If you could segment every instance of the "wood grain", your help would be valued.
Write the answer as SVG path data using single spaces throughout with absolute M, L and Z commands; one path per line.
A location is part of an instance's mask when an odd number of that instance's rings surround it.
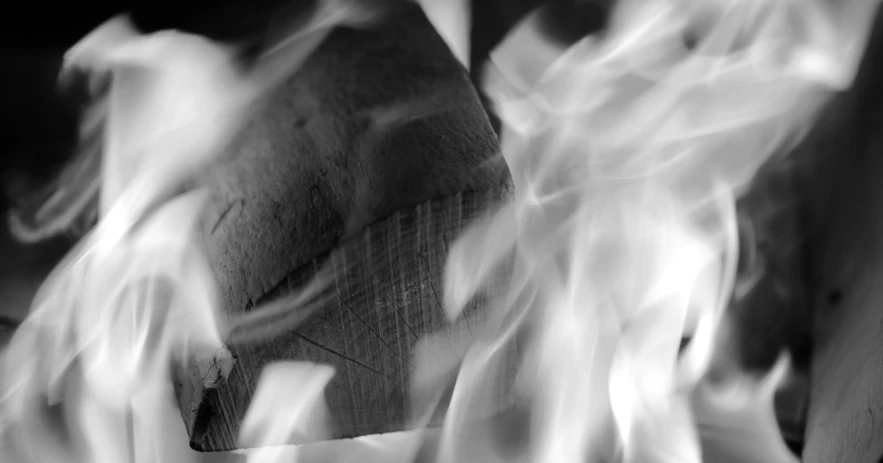
M 883 141 L 878 132 L 883 122 L 883 96 L 878 85 L 883 73 L 879 58 L 883 52 L 883 18 L 878 12 L 867 52 L 854 87 L 830 108 L 812 148 L 816 155 L 806 174 L 804 190 L 808 205 L 809 228 L 812 232 L 809 249 L 813 274 L 814 339 L 810 397 L 803 460 L 808 463 L 877 462 L 883 457 L 883 271 Z
M 413 346 L 427 333 L 440 331 L 451 346 L 480 334 L 483 317 L 482 307 L 491 293 L 481 295 L 472 301 L 463 319 L 453 324 L 448 324 L 441 307 L 442 274 L 448 247 L 469 222 L 510 195 L 509 188 L 502 187 L 481 192 L 460 194 L 397 212 L 299 271 L 292 274 L 266 297 L 272 298 L 299 287 L 324 265 L 331 265 L 334 277 L 333 298 L 308 321 L 283 335 L 258 344 L 228 346 L 236 361 L 228 377 L 212 387 L 205 387 L 199 368 L 191 366 L 188 378 L 180 378 L 177 387 L 188 391 L 179 396 L 193 447 L 199 450 L 227 450 L 236 448 L 238 431 L 263 365 L 276 360 L 306 359 L 335 366 L 337 373 L 326 389 L 326 398 L 333 421 L 334 437 L 341 438 L 400 430 L 418 411 L 408 399 L 410 391 L 418 397 L 425 391 L 411 391 L 408 376 L 412 370 Z M 506 391 L 501 391 L 500 398 L 506 398 Z
M 223 312 L 232 319 L 277 296 L 293 291 L 327 263 L 333 274 L 332 296 L 308 322 L 291 331 L 256 344 L 228 346 L 235 361 L 229 375 L 218 374 L 218 365 L 230 366 L 216 357 L 196 358 L 177 382 L 179 403 L 195 450 L 226 450 L 236 448 L 239 427 L 264 364 L 277 360 L 307 360 L 333 365 L 338 372 L 325 391 L 333 422 L 333 437 L 348 437 L 402 429 L 416 408 L 407 401 L 412 344 L 424 334 L 444 328 L 459 336 L 470 331 L 472 324 L 448 328 L 440 306 L 445 250 L 470 220 L 508 194 L 509 175 L 490 124 L 466 73 L 414 2 L 388 2 L 393 8 L 380 25 L 362 29 L 340 28 L 331 33 L 297 73 L 267 97 L 261 110 L 237 137 L 225 159 L 203 177 L 215 194 L 204 221 L 204 240 L 218 284 Z M 471 323 L 482 316 L 477 304 L 465 320 Z

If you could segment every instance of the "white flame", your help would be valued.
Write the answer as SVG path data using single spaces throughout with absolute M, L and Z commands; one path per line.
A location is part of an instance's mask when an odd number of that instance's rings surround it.
M 334 372 L 331 367 L 307 363 L 290 362 L 265 366 L 258 386 L 243 422 L 239 445 L 245 448 L 255 448 L 248 452 L 248 462 L 280 463 L 296 461 L 296 447 L 280 447 L 280 443 L 295 444 L 318 441 L 328 436 L 325 422 L 324 389 Z
M 319 8 L 302 29 L 283 39 L 247 72 L 236 63 L 233 48 L 220 45 L 203 37 L 171 30 L 143 36 L 124 18 L 110 19 L 67 52 L 63 72 L 86 71 L 93 93 L 101 88 L 100 81 L 110 79 L 109 89 L 95 101 L 83 120 L 83 138 L 101 136 L 102 162 L 99 217 L 96 227 L 66 256 L 41 287 L 29 316 L 3 352 L 0 370 L 0 457 L 4 461 L 79 461 L 101 463 L 168 461 L 184 462 L 193 459 L 171 392 L 171 368 L 224 349 L 216 306 L 213 276 L 194 232 L 208 194 L 193 182 L 199 171 L 214 161 L 247 116 L 256 99 L 296 69 L 336 23 L 358 24 L 375 18 L 372 12 L 346 2 L 347 8 Z M 304 383 L 320 391 L 332 373 L 325 367 L 313 368 Z M 284 425 L 272 425 L 272 434 L 299 432 L 302 422 L 290 415 Z M 292 376 L 282 366 L 269 370 L 270 386 Z M 263 441 L 247 434 L 246 440 L 260 446 Z M 286 310 L 285 301 L 277 301 L 276 312 Z M 306 396 L 311 405 L 317 395 L 315 391 Z
M 454 55 L 465 67 L 469 69 L 470 49 L 471 44 L 469 38 L 471 23 L 471 3 L 466 0 L 418 0 L 422 7 L 427 17 L 447 44 Z
M 68 461 L 122 462 L 135 451 L 144 459 L 163 458 L 161 425 L 171 411 L 169 366 L 195 349 L 217 349 L 222 345 L 214 315 L 213 278 L 192 236 L 207 194 L 199 190 L 172 197 L 173 189 L 211 157 L 223 139 L 217 131 L 229 129 L 229 111 L 237 111 L 246 92 L 227 91 L 228 99 L 218 98 L 218 90 L 236 75 L 225 56 L 200 37 L 181 34 L 141 37 L 124 21 L 110 21 L 71 52 L 68 65 L 84 66 L 99 72 L 124 70 L 102 104 L 110 122 L 105 126 L 104 180 L 101 215 L 97 227 L 84 238 L 45 282 L 22 329 L 18 330 L 4 354 L 2 413 L 6 438 L 32 425 L 51 426 L 45 407 L 64 400 L 65 420 L 86 430 L 67 442 L 60 437 L 58 455 L 44 455 L 38 442 L 46 436 L 34 435 L 18 443 L 38 460 L 61 458 Z M 192 68 L 212 72 L 212 79 L 184 79 Z M 178 107 L 178 100 L 187 98 L 190 104 Z M 178 56 L 178 62 L 165 59 L 170 55 Z M 194 129 L 182 137 L 181 130 Z
M 704 453 L 733 461 L 796 461 L 778 438 L 754 447 L 761 455 L 742 455 L 739 445 L 757 444 L 752 433 L 706 436 L 708 425 L 730 418 L 733 429 L 755 425 L 759 434 L 778 435 L 771 408 L 772 393 L 785 371 L 782 364 L 761 383 L 731 372 L 723 385 L 709 385 L 705 373 L 722 357 L 723 313 L 733 295 L 737 254 L 736 199 L 749 186 L 757 169 L 774 155 L 786 151 L 808 126 L 830 92 L 850 85 L 877 4 L 873 0 L 833 6 L 825 2 L 755 1 L 687 2 L 619 1 L 603 37 L 588 37 L 564 51 L 543 37 L 533 17 L 526 20 L 494 53 L 495 70 L 486 86 L 504 122 L 503 151 L 515 178 L 516 199 L 494 217 L 465 234 L 452 251 L 446 275 L 446 311 L 456 317 L 493 268 L 514 252 L 517 276 L 508 296 L 490 309 L 515 314 L 531 334 L 520 366 L 526 394 L 532 397 L 530 461 L 702 461 Z M 750 401 L 712 400 L 710 390 L 732 386 Z M 447 428 L 461 425 L 468 408 L 450 410 Z M 455 397 L 477 387 L 461 375 Z M 456 450 L 443 449 L 443 461 L 455 461 Z M 681 337 L 693 338 L 683 354 L 679 356 Z M 512 327 L 500 328 L 500 340 L 510 337 Z M 465 354 L 488 351 L 482 343 Z M 699 33 L 693 48 L 686 40 Z

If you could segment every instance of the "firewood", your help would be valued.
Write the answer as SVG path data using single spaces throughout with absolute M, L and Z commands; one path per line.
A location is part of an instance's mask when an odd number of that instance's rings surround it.
M 224 377 L 198 363 L 190 366 L 178 381 L 179 398 L 193 447 L 199 450 L 224 450 L 237 448 L 238 430 L 263 365 L 276 360 L 306 359 L 335 366 L 337 373 L 325 391 L 334 425 L 334 436 L 340 438 L 400 430 L 418 412 L 409 394 L 414 392 L 409 385 L 415 344 L 428 333 L 440 331 L 447 343 L 456 344 L 480 333 L 483 319 L 482 308 L 490 294 L 480 296 L 472 302 L 459 322 L 448 325 L 441 304 L 442 277 L 446 253 L 452 239 L 484 210 L 508 196 L 509 189 L 501 188 L 457 195 L 399 211 L 389 218 L 374 225 L 298 271 L 291 274 L 265 297 L 269 299 L 299 288 L 325 266 L 330 266 L 333 276 L 332 299 L 296 328 L 262 342 L 227 345 L 234 360 L 228 376 Z M 214 366 L 231 360 L 213 357 L 208 363 Z
M 883 51 L 883 16 L 877 11 L 871 36 L 855 81 L 849 91 L 835 97 L 823 113 L 812 133 L 798 149 L 801 163 L 796 171 L 803 203 L 803 236 L 808 275 L 807 305 L 811 312 L 812 343 L 809 370 L 809 388 L 802 458 L 804 462 L 875 462 L 883 458 L 883 423 L 878 416 L 883 410 L 883 369 L 881 345 L 883 314 L 879 309 L 880 294 L 875 283 L 883 260 L 879 253 L 881 192 L 878 177 L 883 171 L 883 165 L 876 150 L 880 120 L 876 114 L 882 101 L 878 83 L 883 71 L 877 58 Z
M 455 59 L 416 5 L 402 3 L 379 25 L 362 29 L 341 28 L 333 32 L 294 76 L 267 97 L 266 108 L 249 122 L 232 146 L 225 161 L 206 174 L 215 196 L 205 218 L 204 240 L 217 280 L 223 312 L 232 319 L 274 298 L 295 291 L 322 267 L 333 276 L 329 299 L 299 326 L 262 342 L 240 345 L 230 342 L 228 354 L 196 358 L 178 373 L 178 399 L 194 448 L 200 450 L 236 449 L 238 430 L 263 365 L 274 360 L 310 360 L 336 366 L 337 373 L 325 392 L 333 424 L 333 438 L 401 430 L 414 410 L 408 403 L 411 348 L 421 335 L 448 327 L 441 308 L 442 272 L 447 248 L 469 222 L 508 194 L 508 171 L 498 154 L 498 143 L 464 69 Z M 482 313 L 476 305 L 459 330 L 467 330 Z
M 880 309 L 881 293 L 878 279 L 882 271 L 883 197 L 880 180 L 883 173 L 883 160 L 879 152 L 880 107 L 883 101 L 878 85 L 883 72 L 879 59 L 883 49 L 883 16 L 878 12 L 865 56 L 854 86 L 830 109 L 824 136 L 816 141 L 817 159 L 806 173 L 806 190 L 811 207 L 809 215 L 814 233 L 810 242 L 811 267 L 814 275 L 813 289 L 814 341 L 810 383 L 811 387 L 803 459 L 806 463 L 877 462 L 883 457 L 883 315 Z
M 814 346 L 804 459 L 808 462 L 830 462 L 877 461 L 883 456 L 883 422 L 878 418 L 883 411 L 883 343 L 883 313 L 880 309 L 880 284 L 875 280 L 880 275 L 883 258 L 880 254 L 881 216 L 879 211 L 883 204 L 878 176 L 883 174 L 883 168 L 872 141 L 858 152 L 840 151 L 839 158 L 825 174 L 832 183 L 830 206 L 824 209 L 825 224 L 813 244 L 813 268 L 818 276 L 814 289 Z M 873 138 L 878 137 L 868 133 L 857 136 Z

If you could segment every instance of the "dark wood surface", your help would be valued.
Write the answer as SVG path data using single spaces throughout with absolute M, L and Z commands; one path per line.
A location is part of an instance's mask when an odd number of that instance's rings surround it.
M 883 73 L 879 58 L 883 52 L 883 17 L 878 11 L 866 55 L 853 88 L 834 102 L 826 113 L 808 147 L 813 159 L 804 171 L 804 193 L 807 199 L 807 228 L 810 232 L 808 251 L 813 276 L 811 302 L 814 318 L 814 339 L 809 402 L 803 459 L 807 463 L 877 463 L 883 456 L 883 284 L 883 142 L 881 137 L 883 98 L 879 83 Z
M 883 159 L 880 155 L 881 146 L 871 147 L 855 165 L 841 167 L 834 177 L 837 186 L 833 200 L 836 205 L 827 217 L 828 225 L 823 243 L 819 243 L 816 257 L 822 283 L 816 289 L 816 334 L 804 460 L 808 463 L 823 462 L 876 462 L 883 458 L 883 306 L 883 241 L 883 193 L 880 188 L 883 175 Z
M 325 392 L 332 419 L 332 437 L 339 438 L 401 430 L 411 420 L 425 411 L 424 404 L 413 402 L 414 397 L 430 397 L 434 391 L 413 390 L 409 378 L 414 366 L 414 346 L 428 334 L 438 332 L 444 346 L 455 346 L 481 334 L 483 317 L 482 307 L 489 294 L 483 294 L 473 300 L 462 319 L 449 325 L 441 306 L 444 265 L 448 247 L 469 223 L 510 195 L 510 189 L 502 187 L 481 192 L 460 194 L 400 211 L 389 218 L 374 225 L 300 271 L 292 274 L 267 297 L 272 298 L 297 289 L 323 268 L 330 268 L 333 280 L 330 300 L 303 323 L 265 341 L 228 346 L 236 361 L 228 377 L 207 388 L 198 366 L 192 366 L 177 385 L 193 447 L 200 450 L 226 450 L 237 448 L 238 431 L 263 366 L 270 362 L 285 360 L 309 360 L 334 366 L 337 372 Z M 443 389 L 448 385 L 441 381 L 434 386 Z

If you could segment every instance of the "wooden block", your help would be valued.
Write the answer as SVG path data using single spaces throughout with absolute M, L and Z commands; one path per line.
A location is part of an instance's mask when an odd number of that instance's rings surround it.
M 874 140 L 867 153 L 841 153 L 846 164 L 832 175 L 835 186 L 832 200 L 834 207 L 828 211 L 826 230 L 815 244 L 815 263 L 819 279 L 815 291 L 815 342 L 811 381 L 811 390 L 804 459 L 808 462 L 877 462 L 883 455 L 883 328 L 883 312 L 880 305 L 883 295 L 880 279 L 883 274 L 883 214 L 883 191 L 879 180 L 883 174 L 883 161 L 878 152 L 883 146 Z
M 257 344 L 228 346 L 236 361 L 229 375 L 216 384 L 206 384 L 198 366 L 190 366 L 188 377 L 179 379 L 179 397 L 193 448 L 200 450 L 227 450 L 235 448 L 240 423 L 246 411 L 263 365 L 276 360 L 306 359 L 335 366 L 337 373 L 325 391 L 333 423 L 334 437 L 339 438 L 401 430 L 415 411 L 409 399 L 414 344 L 428 333 L 441 331 L 443 339 L 454 345 L 480 333 L 487 294 L 476 298 L 470 305 L 461 321 L 448 326 L 441 305 L 442 275 L 448 246 L 470 221 L 510 194 L 506 187 L 427 202 L 414 208 L 400 211 L 343 244 L 330 254 L 318 259 L 299 272 L 294 273 L 266 297 L 271 298 L 300 286 L 326 264 L 330 265 L 334 276 L 333 297 L 327 304 L 303 324 L 282 335 Z
M 406 403 L 408 362 L 414 339 L 446 325 L 438 301 L 442 292 L 441 272 L 447 246 L 469 221 L 508 193 L 509 173 L 499 154 L 499 144 L 464 68 L 458 63 L 415 3 L 392 0 L 365 1 L 384 10 L 381 22 L 360 28 L 340 28 L 331 33 L 295 74 L 268 94 L 217 164 L 193 180 L 210 188 L 213 196 L 203 218 L 203 240 L 217 281 L 222 317 L 236 319 L 261 303 L 286 293 L 311 275 L 320 259 L 334 271 L 334 297 L 307 324 L 256 346 L 229 342 L 235 365 L 213 356 L 192 359 L 195 370 L 183 372 L 178 385 L 178 399 L 195 448 L 206 450 L 234 449 L 239 426 L 262 366 L 273 359 L 308 360 L 333 364 L 339 369 L 326 394 L 333 411 L 334 436 L 340 437 L 400 429 L 413 406 Z M 89 187 L 98 176 L 98 152 L 82 148 L 53 184 L 17 212 L 18 235 L 37 241 L 69 227 L 66 212 L 87 224 L 98 191 Z M 304 13 L 303 2 L 294 0 L 278 7 L 263 42 L 272 44 L 288 33 L 292 18 Z M 49 202 L 58 226 L 39 214 Z M 262 19 L 245 19 L 251 32 Z M 481 316 L 473 307 L 467 321 Z M 219 382 L 204 381 L 211 371 Z M 59 189 L 68 194 L 52 196 Z
M 204 177 L 215 193 L 204 222 L 205 242 L 217 280 L 223 312 L 233 318 L 268 300 L 296 290 L 323 263 L 329 263 L 334 276 L 333 297 L 309 321 L 290 332 L 257 344 L 228 346 L 235 361 L 229 373 L 205 380 L 206 365 L 214 365 L 215 358 L 196 358 L 178 380 L 178 399 L 195 450 L 226 450 L 235 448 L 238 430 L 263 365 L 272 360 L 309 360 L 334 365 L 338 371 L 325 393 L 332 415 L 334 437 L 348 437 L 401 429 L 413 408 L 407 401 L 411 350 L 418 337 L 446 326 L 440 303 L 445 250 L 467 223 L 508 193 L 509 173 L 498 154 L 498 143 L 468 76 L 415 4 L 398 3 L 381 24 L 363 29 L 339 29 L 332 33 L 295 75 L 266 98 L 266 107 L 243 129 L 222 162 Z M 482 316 L 476 305 L 466 320 Z
M 824 121 L 823 134 L 814 141 L 817 156 L 807 171 L 805 191 L 809 199 L 810 228 L 813 232 L 809 250 L 813 274 L 814 344 L 810 383 L 811 387 L 803 459 L 806 463 L 879 462 L 883 456 L 883 294 L 880 281 L 883 274 L 883 212 L 883 140 L 878 133 L 882 123 L 880 109 L 883 102 L 879 82 L 883 75 L 879 57 L 883 50 L 883 17 L 878 12 L 864 61 L 853 88 L 833 105 Z

